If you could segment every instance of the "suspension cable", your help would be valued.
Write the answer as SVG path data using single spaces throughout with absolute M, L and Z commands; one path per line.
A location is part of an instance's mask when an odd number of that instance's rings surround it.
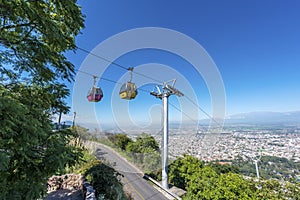
M 111 64 L 120 68 L 131 72 L 131 77 L 130 81 L 132 78 L 132 73 L 134 73 L 138 75 L 154 81 L 160 84 L 160 86 L 162 81 L 161 81 L 154 78 L 141 73 L 135 72 L 132 67 L 126 67 L 120 64 L 110 60 L 102 56 L 92 53 L 92 52 L 85 49 L 77 46 L 78 49 L 86 53 L 105 61 Z M 185 95 L 184 97 L 186 97 L 188 101 L 189 101 L 198 109 L 203 113 L 211 120 L 215 122 L 220 128 L 224 127 L 209 114 L 197 104 L 190 98 L 189 97 Z M 123 84 L 118 82 L 107 78 L 101 77 L 97 77 L 97 78 L 110 82 L 122 85 Z M 77 71 L 94 77 L 95 75 L 85 72 L 81 70 L 77 70 Z M 190 119 L 194 121 L 191 117 L 187 116 L 187 114 L 182 111 L 181 112 Z M 139 88 L 138 90 L 145 92 L 151 92 L 140 88 Z M 176 108 L 178 111 L 180 111 L 180 109 Z M 170 104 L 170 105 L 174 107 L 174 105 Z M 198 125 L 198 122 L 197 123 Z

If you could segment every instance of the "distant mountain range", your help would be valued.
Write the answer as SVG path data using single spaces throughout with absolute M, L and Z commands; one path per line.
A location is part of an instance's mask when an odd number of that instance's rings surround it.
M 291 112 L 257 112 L 243 113 L 232 115 L 227 118 L 226 117 L 225 123 L 236 123 L 265 124 L 276 124 L 280 123 L 289 124 L 300 124 L 300 111 L 295 111 Z
M 266 125 L 271 124 L 277 124 L 296 125 L 300 125 L 300 111 L 295 111 L 291 112 L 257 112 L 241 113 L 233 115 L 228 116 L 225 120 L 225 124 L 257 124 L 261 125 L 266 124 Z M 200 121 L 200 124 L 207 124 L 211 122 L 209 119 L 205 119 Z

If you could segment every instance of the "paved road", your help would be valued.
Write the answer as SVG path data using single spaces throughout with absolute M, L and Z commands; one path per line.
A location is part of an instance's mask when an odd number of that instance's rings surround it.
M 101 159 L 105 159 L 112 163 L 116 163 L 114 167 L 119 173 L 123 174 L 125 178 L 124 177 L 125 184 L 128 184 L 131 188 L 134 193 L 133 195 L 134 199 L 141 200 L 168 200 L 167 198 L 158 191 L 152 186 L 144 179 L 142 177 L 143 175 L 144 174 L 132 165 L 125 161 L 125 159 L 108 147 L 105 147 L 107 146 L 101 144 L 97 144 L 96 147 L 96 157 L 101 160 Z

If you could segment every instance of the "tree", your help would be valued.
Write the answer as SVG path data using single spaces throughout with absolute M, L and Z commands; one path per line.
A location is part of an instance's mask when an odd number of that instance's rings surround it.
M 104 194 L 104 199 L 112 199 L 110 200 L 120 199 L 124 200 L 128 199 L 126 195 L 123 190 L 122 183 L 120 182 L 120 178 L 122 175 L 120 174 L 111 167 L 103 163 L 98 163 L 100 164 L 95 165 L 86 171 L 85 174 L 88 180 L 96 191 L 96 196 L 99 196 L 98 197 L 102 194 Z
M 132 142 L 132 138 L 131 140 L 126 134 L 118 134 L 116 135 L 115 136 L 115 143 L 118 147 L 124 151 L 125 149 L 126 151 L 126 146 L 130 143 Z
M 169 175 L 170 183 L 180 188 L 185 189 L 193 176 L 203 167 L 203 163 L 198 159 L 192 156 L 188 155 L 184 155 L 183 157 L 178 158 L 173 162 L 170 164 L 169 169 Z
M 190 200 L 198 199 L 209 200 L 236 200 L 242 199 L 247 200 L 272 199 L 284 200 L 289 199 L 299 199 L 300 186 L 296 184 L 285 182 L 280 182 L 276 180 L 266 180 L 254 181 L 253 179 L 245 178 L 242 175 L 234 173 L 235 168 L 221 168 L 217 165 L 212 165 L 212 163 L 206 164 L 204 165 L 201 161 L 194 157 L 189 155 L 184 155 L 184 156 L 176 159 L 169 167 L 169 175 L 171 184 L 186 190 L 187 192 L 183 199 Z
M 56 0 L 42 0 L 38 1 L 16 0 L 5 1 L 0 0 L 0 17 L 1 21 L 0 28 L 0 60 L 1 66 L 0 71 L 3 79 L 9 78 L 12 81 L 18 79 L 25 71 L 27 79 L 30 76 L 36 82 L 47 82 L 52 81 L 58 78 L 72 80 L 72 74 L 74 71 L 72 63 L 67 60 L 63 53 L 68 50 L 72 50 L 76 49 L 74 38 L 80 31 L 83 26 L 83 17 L 80 8 L 76 5 L 75 0 L 66 0 L 62 1 Z
M 157 170 L 160 166 L 161 161 L 161 157 L 159 151 L 159 147 L 157 142 L 153 136 L 142 133 L 141 135 L 136 138 L 136 141 L 128 140 L 126 141 L 126 145 L 124 145 L 126 150 L 129 154 L 128 155 L 133 158 L 134 162 L 135 162 L 141 166 L 147 173 L 150 173 Z
M 218 176 L 216 172 L 210 167 L 206 166 L 203 167 L 199 169 L 194 169 L 192 174 L 188 175 L 188 181 L 185 183 L 187 192 L 185 198 L 186 199 L 205 199 L 203 200 L 214 199 L 212 198 L 211 197 L 212 187 Z
M 68 89 L 60 82 L 73 79 L 74 67 L 64 56 L 64 52 L 76 49 L 75 37 L 83 26 L 83 16 L 80 9 L 74 0 L 42 0 L 38 1 L 18 0 L 5 1 L 0 0 L 0 130 L 0 190 L 2 199 L 36 199 L 41 197 L 46 188 L 46 180 L 50 175 L 62 171 L 66 165 L 73 165 L 81 155 L 80 150 L 76 146 L 70 145 L 76 134 L 70 130 L 52 131 L 51 118 L 53 114 L 67 113 L 69 108 L 63 100 L 69 93 Z
M 233 173 L 240 173 L 239 169 L 237 165 L 229 164 L 222 164 L 214 162 L 211 162 L 207 164 L 211 167 L 219 174 L 232 172 Z
M 255 192 L 257 190 L 254 183 L 249 181 L 245 179 L 240 175 L 229 172 L 230 173 L 224 174 L 211 176 L 211 168 L 207 166 L 202 169 L 201 176 L 198 177 L 194 176 L 189 185 L 187 191 L 186 199 L 198 199 L 211 200 L 215 199 L 232 200 L 237 200 L 242 199 L 247 200 L 257 199 Z
M 127 151 L 134 153 L 146 153 L 150 152 L 157 151 L 159 150 L 159 146 L 157 142 L 153 136 L 142 133 L 141 136 L 137 137 L 135 142 L 133 144 L 132 142 L 127 145 L 129 145 L 127 149 Z
M 0 147 L 1 161 L 0 175 L 1 179 L 0 189 L 1 195 L 4 199 L 33 199 L 39 197 L 42 191 L 45 191 L 46 178 L 57 172 L 64 170 L 65 166 L 74 164 L 79 158 L 81 154 L 79 149 L 76 146 L 68 145 L 75 136 L 70 130 L 52 131 L 51 121 L 50 119 L 51 113 L 47 112 L 51 107 L 53 96 L 47 92 L 47 88 L 42 88 L 39 86 L 33 86 L 19 85 L 11 87 L 8 89 L 0 85 Z

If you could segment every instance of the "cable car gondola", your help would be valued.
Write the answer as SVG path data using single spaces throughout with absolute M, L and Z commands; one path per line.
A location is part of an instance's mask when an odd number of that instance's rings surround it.
M 96 78 L 98 77 L 94 76 L 93 75 L 94 80 L 94 84 L 89 91 L 87 95 L 87 98 L 89 102 L 97 102 L 101 101 L 101 100 L 103 97 L 103 93 L 100 87 L 96 87 Z
M 138 94 L 136 85 L 134 85 L 136 84 L 131 82 L 132 80 L 132 74 L 133 68 L 129 68 L 128 70 L 130 70 L 130 81 L 127 81 L 129 82 L 123 84 L 120 89 L 119 96 L 120 94 L 120 98 L 128 100 L 134 99 L 137 95 Z

